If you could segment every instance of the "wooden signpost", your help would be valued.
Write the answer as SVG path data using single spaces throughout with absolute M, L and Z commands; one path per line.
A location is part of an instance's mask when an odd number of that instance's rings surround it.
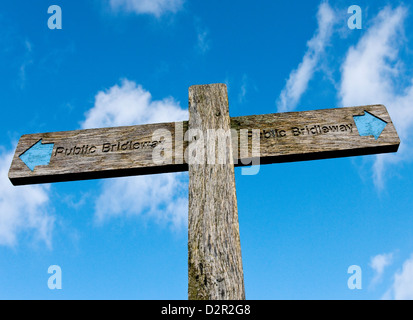
M 23 135 L 20 139 L 9 172 L 9 178 L 14 185 L 57 182 L 183 171 L 189 171 L 188 289 L 189 299 L 245 299 L 234 173 L 234 166 L 276 163 L 397 152 L 400 142 L 399 138 L 385 106 L 379 105 L 235 117 L 229 117 L 227 90 L 224 84 L 213 85 L 193 86 L 189 88 L 189 121 L 140 125 L 124 127 L 92 129 Z

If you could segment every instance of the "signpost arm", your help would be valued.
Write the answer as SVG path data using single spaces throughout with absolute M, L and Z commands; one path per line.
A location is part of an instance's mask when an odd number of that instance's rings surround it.
M 189 135 L 194 137 L 193 142 L 199 143 L 198 148 L 188 150 L 189 168 L 189 205 L 188 228 L 188 299 L 193 300 L 241 300 L 245 298 L 237 206 L 234 171 L 234 166 L 232 162 L 232 146 L 231 138 L 225 138 L 225 147 L 216 145 L 214 150 L 215 164 L 211 164 L 209 147 L 214 143 L 215 135 L 209 133 L 228 133 L 231 128 L 229 114 L 227 89 L 225 84 L 212 84 L 214 85 L 192 86 L 189 90 Z M 216 162 L 217 153 L 227 150 L 226 163 L 222 165 Z M 195 158 L 190 157 L 197 153 Z

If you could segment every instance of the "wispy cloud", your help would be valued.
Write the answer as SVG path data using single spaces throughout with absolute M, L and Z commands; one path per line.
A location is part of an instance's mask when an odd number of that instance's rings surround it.
M 211 42 L 209 34 L 209 30 L 203 25 L 202 24 L 200 19 L 199 18 L 195 18 L 195 28 L 197 39 L 195 49 L 196 49 L 198 53 L 204 54 L 209 51 L 211 46 Z
M 301 97 L 308 87 L 308 84 L 316 70 L 325 48 L 331 38 L 336 20 L 336 15 L 334 11 L 326 1 L 323 1 L 319 6 L 317 15 L 318 27 L 313 37 L 307 42 L 307 49 L 303 58 L 303 59 L 296 69 L 291 72 L 285 86 L 280 95 L 276 103 L 279 112 L 283 112 L 293 110 L 297 105 Z
M 0 155 L 0 245 L 11 246 L 16 246 L 18 242 L 18 235 L 22 233 L 33 235 L 34 239 L 42 241 L 50 248 L 52 244 L 52 233 L 54 226 L 55 218 L 49 213 L 50 209 L 49 207 L 50 191 L 48 185 L 14 187 L 8 179 L 8 172 L 11 162 L 13 156 L 13 152 L 2 152 Z
M 407 9 L 402 6 L 393 9 L 389 6 L 381 10 L 358 43 L 349 49 L 341 68 L 342 77 L 340 87 L 340 98 L 342 106 L 350 106 L 379 103 L 386 105 L 402 141 L 398 154 L 376 156 L 373 168 L 375 185 L 379 188 L 384 188 L 384 175 L 389 164 L 409 159 L 408 143 L 413 127 L 413 111 L 411 101 L 413 101 L 413 78 L 404 72 L 403 65 L 399 54 L 405 40 L 404 33 L 404 24 L 407 14 Z M 401 88 L 400 83 L 407 83 L 408 85 Z
M 128 12 L 132 12 L 138 14 L 150 14 L 159 17 L 164 14 L 169 12 L 171 13 L 175 13 L 181 9 L 185 0 L 109 0 L 110 5 L 113 10 L 120 10 Z
M 23 89 L 25 88 L 27 76 L 26 75 L 27 71 L 27 67 L 33 64 L 32 53 L 33 47 L 32 43 L 25 39 L 24 44 L 24 49 L 25 54 L 22 62 L 19 68 L 19 80 L 20 88 Z
M 95 216 L 97 222 L 102 223 L 114 217 L 137 215 L 147 218 L 151 218 L 163 224 L 171 224 L 175 229 L 187 224 L 187 183 L 185 174 L 179 173 L 171 173 L 171 174 L 153 175 L 104 180 L 95 204 Z M 179 121 L 188 119 L 188 111 L 180 108 L 179 103 L 171 98 L 153 101 L 151 94 L 133 81 L 123 80 L 121 85 L 116 85 L 105 91 L 99 92 L 96 96 L 94 107 L 86 113 L 86 119 L 82 124 L 82 128 L 87 128 L 128 125 L 133 125 L 149 123 Z
M 241 103 L 245 102 L 247 93 L 248 79 L 247 75 L 245 73 L 242 78 L 242 82 L 240 90 L 238 97 L 238 101 Z

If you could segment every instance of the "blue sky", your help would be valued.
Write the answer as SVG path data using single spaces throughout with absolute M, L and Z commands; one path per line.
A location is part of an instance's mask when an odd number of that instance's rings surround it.
M 0 2 L 0 129 L 0 299 L 187 299 L 187 173 L 172 174 L 18 187 L 13 187 L 7 177 L 12 155 L 21 134 L 182 120 L 187 119 L 188 87 L 196 84 L 227 83 L 231 116 L 318 109 L 381 103 L 386 105 L 402 141 L 398 154 L 267 165 L 261 166 L 258 175 L 245 176 L 236 168 L 236 184 L 245 285 L 247 299 L 413 299 L 413 210 L 412 189 L 413 77 L 413 9 L 408 2 L 379 0 L 375 1 L 289 1 L 91 0 L 86 1 L 26 0 Z M 48 7 L 59 4 L 62 11 L 62 29 L 48 29 Z M 362 9 L 362 29 L 349 29 L 347 8 L 355 4 Z M 59 265 L 62 272 L 62 289 L 50 290 L 48 267 Z M 350 290 L 348 267 L 358 265 L 362 272 L 362 288 Z

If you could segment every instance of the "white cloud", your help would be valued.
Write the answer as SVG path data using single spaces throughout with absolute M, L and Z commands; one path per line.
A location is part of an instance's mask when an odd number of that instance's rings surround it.
M 395 300 L 413 300 L 413 256 L 404 262 L 401 272 L 396 273 L 394 279 L 393 290 Z
M 380 281 L 383 275 L 384 271 L 384 269 L 392 263 L 393 259 L 393 253 L 389 253 L 387 254 L 380 254 L 375 256 L 371 258 L 370 267 L 375 271 L 375 275 L 372 281 L 372 284 L 375 284 Z
M 48 213 L 49 193 L 49 185 L 26 186 L 14 187 L 8 179 L 8 172 L 11 162 L 13 156 L 13 152 L 7 153 L 0 153 L 0 245 L 15 246 L 18 241 L 18 234 L 25 232 L 33 233 L 36 240 L 44 241 L 48 247 L 51 247 L 51 241 L 55 218 Z
M 347 53 L 346 59 L 342 66 L 342 77 L 340 93 L 344 104 L 353 105 L 359 103 L 371 104 L 371 98 L 378 101 L 388 100 L 388 97 L 393 95 L 394 85 L 393 80 L 395 75 L 399 74 L 398 65 L 394 63 L 398 56 L 398 50 L 400 43 L 396 40 L 403 27 L 403 21 L 405 17 L 405 10 L 399 6 L 395 11 L 387 7 L 379 13 L 372 26 L 368 27 L 366 33 L 361 39 L 355 47 L 351 47 Z
M 277 101 L 277 107 L 279 112 L 283 112 L 293 110 L 296 106 L 304 92 L 306 91 L 308 84 L 316 70 L 317 66 L 326 46 L 328 43 L 332 35 L 336 19 L 336 15 L 328 3 L 325 1 L 320 4 L 317 15 L 318 28 L 312 39 L 307 44 L 307 50 L 302 61 L 297 68 L 291 72 L 285 86 L 280 95 Z
M 413 300 L 413 255 L 403 263 L 402 269 L 394 275 L 394 280 L 391 289 L 387 291 L 383 297 L 383 299 L 408 300 Z
M 187 224 L 187 184 L 184 174 L 177 173 L 106 180 L 102 182 L 102 188 L 95 205 L 95 215 L 97 221 L 102 222 L 109 218 L 123 214 L 126 215 L 141 214 L 154 219 L 162 223 L 168 223 L 178 228 Z M 8 172 L 14 152 L 0 152 L 0 245 L 15 246 L 18 242 L 18 235 L 24 233 L 32 235 L 37 240 L 43 241 L 47 246 L 52 247 L 52 234 L 56 218 L 50 214 L 50 185 L 13 186 L 8 178 Z M 85 121 L 81 124 L 82 128 L 128 125 L 147 123 L 179 121 L 188 119 L 188 111 L 180 108 L 178 103 L 171 98 L 167 98 L 159 101 L 153 101 L 150 93 L 132 81 L 125 80 L 119 85 L 115 85 L 108 90 L 97 94 L 94 107 L 87 112 Z
M 93 128 L 131 125 L 149 123 L 170 122 L 188 119 L 188 111 L 180 108 L 179 103 L 172 98 L 166 98 L 160 101 L 153 101 L 150 93 L 134 82 L 124 79 L 120 85 L 115 85 L 106 91 L 101 91 L 95 96 L 95 106 L 86 113 L 86 118 L 81 124 L 82 128 Z
M 102 189 L 95 204 L 95 217 L 98 222 L 103 222 L 113 217 L 137 215 L 153 218 L 161 223 L 168 223 L 178 228 L 186 224 L 187 210 L 187 183 L 185 179 L 185 174 L 179 173 L 164 174 L 132 177 L 106 180 L 102 183 Z M 158 101 L 153 101 L 150 93 L 132 81 L 123 80 L 120 86 L 116 85 L 104 92 L 100 92 L 96 95 L 94 107 L 86 113 L 86 119 L 82 124 L 82 128 L 88 128 L 110 126 L 133 125 L 148 123 L 180 121 L 188 119 L 188 111 L 180 108 L 179 104 L 173 98 L 168 98 Z
M 180 10 L 185 0 L 110 0 L 110 5 L 113 10 L 123 10 L 129 12 L 133 12 L 139 14 L 151 14 L 159 17 L 164 14 L 168 12 L 174 13 Z
M 384 187 L 385 174 L 392 165 L 412 159 L 412 152 L 409 147 L 413 129 L 413 112 L 411 104 L 413 97 L 413 78 L 407 72 L 400 53 L 406 41 L 404 25 L 407 14 L 407 7 L 400 5 L 394 9 L 389 6 L 382 9 L 375 18 L 370 20 L 369 25 L 364 27 L 362 36 L 357 44 L 349 48 L 345 55 L 340 69 L 341 77 L 338 87 L 339 91 L 338 96 L 339 104 L 343 106 L 356 106 L 370 104 L 383 104 L 387 107 L 401 139 L 399 151 L 395 154 L 375 155 L 373 169 L 373 176 L 376 187 L 380 189 Z M 313 75 L 323 64 L 323 55 L 335 29 L 335 22 L 338 16 L 331 8 L 327 2 L 322 2 L 319 7 L 318 14 L 318 27 L 317 31 L 307 45 L 307 50 L 300 65 L 292 71 L 277 101 L 278 112 L 283 112 L 293 110 L 306 90 Z
M 413 125 L 413 112 L 411 104 L 413 97 L 413 79 L 403 72 L 403 64 L 399 56 L 399 52 L 403 44 L 404 36 L 404 23 L 407 13 L 406 7 L 400 6 L 395 9 L 388 7 L 381 10 L 357 45 L 349 49 L 342 67 L 342 75 L 340 91 L 340 98 L 343 106 L 353 106 L 378 103 L 386 105 L 402 141 L 399 152 L 391 155 L 377 155 L 374 165 L 374 178 L 376 186 L 380 188 L 384 185 L 384 173 L 389 163 L 395 163 L 408 158 L 406 145 Z M 407 87 L 400 89 L 400 83 L 408 83 Z
M 162 224 L 171 224 L 176 228 L 186 225 L 188 206 L 186 194 L 187 192 L 187 186 L 182 178 L 182 174 L 168 173 L 170 174 L 159 174 L 151 176 L 132 177 L 122 178 L 104 182 L 101 192 L 95 204 L 95 213 L 97 222 L 101 223 L 110 218 L 125 216 L 141 215 L 146 218 L 151 218 Z

